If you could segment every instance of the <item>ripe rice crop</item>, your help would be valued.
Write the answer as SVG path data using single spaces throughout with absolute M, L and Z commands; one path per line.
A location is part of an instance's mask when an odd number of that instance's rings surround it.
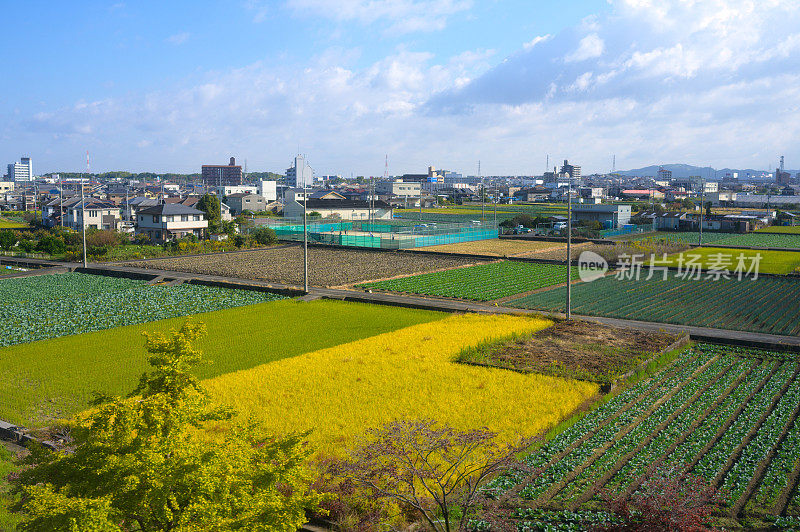
M 256 419 L 278 434 L 300 430 L 312 430 L 310 440 L 323 452 L 336 452 L 367 429 L 398 418 L 432 418 L 462 429 L 486 426 L 499 432 L 506 442 L 524 435 L 532 435 L 553 426 L 599 390 L 597 384 L 540 375 L 524 375 L 504 370 L 460 365 L 452 360 L 461 349 L 489 339 L 538 330 L 552 324 L 549 320 L 524 316 L 450 315 L 444 320 L 423 324 L 218 377 L 202 382 L 213 398 L 237 409 L 242 415 Z
M 270 293 L 182 284 L 174 286 L 152 286 L 141 280 L 108 277 L 79 273 L 68 273 L 40 276 L 3 279 L 0 283 L 0 346 L 4 346 L 158 320 L 281 299 L 281 296 Z
M 484 301 L 488 301 L 542 288 L 566 281 L 566 265 L 560 265 L 503 261 L 486 264 L 360 285 L 361 287 L 442 297 L 451 297 Z M 572 279 L 578 278 L 577 269 L 573 268 Z
M 660 272 L 648 281 L 643 269 L 642 280 L 619 280 L 609 276 L 587 283 L 580 283 L 572 286 L 572 311 L 577 315 L 602 316 L 657 322 L 788 335 L 800 335 L 800 306 L 796 303 L 800 297 L 800 279 L 773 277 L 760 277 L 756 280 L 718 279 L 685 280 L 669 276 L 667 280 L 662 280 Z M 565 288 L 555 288 L 507 302 L 508 306 L 549 311 L 564 311 Z
M 427 256 L 402 252 L 387 252 L 353 249 L 341 249 L 311 246 L 308 250 L 309 282 L 315 286 L 338 286 L 352 283 L 473 264 L 476 260 L 467 258 Z M 298 285 L 303 283 L 303 246 L 290 245 L 267 249 L 233 253 L 222 253 L 188 257 L 178 257 L 125 263 L 130 266 L 271 281 L 285 284 Z
M 800 410 L 800 365 L 797 359 L 786 360 L 783 353 L 760 352 L 764 360 L 755 359 L 756 351 L 740 359 L 738 350 L 726 347 L 700 344 L 680 355 L 673 365 L 651 379 L 640 382 L 590 413 L 548 442 L 525 460 L 534 471 L 529 478 L 519 472 L 500 477 L 493 485 L 498 492 L 520 485 L 525 505 L 514 513 L 522 519 L 542 509 L 580 511 L 596 509 L 604 498 L 630 497 L 662 468 L 687 472 L 704 478 L 716 488 L 722 488 L 723 507 L 718 510 L 720 515 L 749 519 L 746 527 L 759 528 L 754 518 L 780 515 L 788 510 L 789 515 L 798 515 L 791 503 L 800 469 L 800 461 L 791 446 L 798 442 L 798 414 Z

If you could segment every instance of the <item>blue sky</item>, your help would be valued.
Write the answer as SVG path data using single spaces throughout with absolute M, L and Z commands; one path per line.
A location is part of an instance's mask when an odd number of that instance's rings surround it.
M 790 166 L 798 159 L 796 119 L 800 68 L 800 8 L 794 0 L 611 0 L 557 2 L 534 0 L 252 0 L 224 2 L 52 2 L 3 2 L 4 31 L 0 33 L 0 57 L 5 79 L 0 88 L 0 163 L 32 155 L 36 172 L 82 169 L 86 149 L 92 154 L 92 168 L 191 172 L 234 155 L 252 170 L 284 170 L 299 147 L 319 173 L 380 175 L 388 153 L 391 173 L 422 171 L 428 164 L 473 174 L 479 158 L 486 174 L 526 174 L 543 172 L 546 153 L 554 160 L 569 158 L 591 171 L 608 171 L 613 153 L 619 169 L 668 162 L 766 168 L 784 153 Z

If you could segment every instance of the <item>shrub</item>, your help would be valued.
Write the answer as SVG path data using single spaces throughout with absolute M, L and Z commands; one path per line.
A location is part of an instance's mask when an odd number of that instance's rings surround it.
M 51 255 L 58 255 L 63 254 L 66 250 L 66 246 L 63 240 L 54 236 L 47 235 L 41 238 L 36 246 L 36 250 Z
M 251 233 L 256 242 L 262 245 L 271 245 L 277 243 L 277 238 L 276 233 L 273 229 L 266 227 L 262 227 L 257 229 Z
M 0 247 L 5 251 L 9 251 L 18 243 L 18 238 L 14 231 L 8 230 L 0 230 Z

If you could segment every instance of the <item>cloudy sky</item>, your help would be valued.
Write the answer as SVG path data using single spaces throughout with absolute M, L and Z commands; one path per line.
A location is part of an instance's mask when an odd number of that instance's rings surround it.
M 0 34 L 0 162 L 5 164 L 29 153 L 36 172 L 83 169 L 88 148 L 94 170 L 198 172 L 201 164 L 219 164 L 234 156 L 251 170 L 284 171 L 297 151 L 306 154 L 318 174 L 382 175 L 387 153 L 390 173 L 422 172 L 428 164 L 474 175 L 480 159 L 483 175 L 542 173 L 548 153 L 552 162 L 566 158 L 584 167 L 584 173 L 609 171 L 613 153 L 619 170 L 664 162 L 763 169 L 774 166 L 782 153 L 790 167 L 800 166 L 800 119 L 800 2 L 793 0 L 302 0 L 65 2 L 3 1 L 3 30 Z

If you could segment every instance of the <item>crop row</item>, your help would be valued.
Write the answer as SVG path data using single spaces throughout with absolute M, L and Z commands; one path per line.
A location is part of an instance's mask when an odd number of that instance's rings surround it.
M 489 301 L 566 282 L 566 265 L 562 265 L 501 261 L 487 264 L 430 273 L 361 285 L 362 287 L 433 296 L 458 298 L 485 301 Z M 578 277 L 577 269 L 573 268 L 571 275 L 573 280 Z
M 770 248 L 800 249 L 800 235 L 794 234 L 784 234 L 755 232 L 751 233 L 733 235 L 723 239 L 715 240 L 716 244 L 730 246 L 757 247 Z
M 760 426 L 757 432 L 742 450 L 739 457 L 725 476 L 722 486 L 729 504 L 735 504 L 747 491 L 760 464 L 768 458 L 774 446 L 778 444 L 781 436 L 793 420 L 797 406 L 800 402 L 800 386 L 794 385 L 789 387 Z
M 148 285 L 145 281 L 113 278 L 79 273 L 3 279 L 0 283 L 0 347 L 46 339 L 206 312 L 275 300 L 283 297 L 269 293 L 183 284 L 174 286 Z
M 658 393 L 662 384 L 673 371 L 693 358 L 691 351 L 681 354 L 670 370 L 661 372 L 655 379 L 644 381 L 623 391 L 614 397 L 602 407 L 589 412 L 576 422 L 539 448 L 537 452 L 526 457 L 525 461 L 527 466 L 532 469 L 537 470 L 549 465 L 569 451 L 576 445 L 595 433 L 611 420 L 617 417 L 630 408 L 636 405 L 646 404 L 648 394 Z M 512 487 L 522 481 L 524 475 L 520 472 L 513 471 L 500 476 L 492 483 L 491 488 L 496 491 L 503 491 Z
M 729 388 L 741 379 L 750 371 L 750 365 L 734 363 L 727 372 L 700 396 L 694 401 L 690 402 L 687 406 L 674 420 L 661 430 L 620 469 L 606 486 L 606 488 L 619 491 L 623 490 L 664 457 L 665 453 L 685 438 L 694 425 L 699 423 L 711 409 L 715 407 L 729 392 Z M 721 363 L 731 364 L 731 359 L 721 359 Z
M 529 501 L 516 514 L 519 524 L 540 516 L 541 508 L 577 511 L 596 506 L 600 492 L 629 496 L 658 469 L 682 469 L 702 477 L 721 489 L 729 515 L 778 515 L 786 506 L 788 515 L 800 514 L 800 492 L 797 487 L 800 468 L 797 447 L 800 442 L 800 365 L 789 355 L 700 344 L 689 350 L 661 375 L 631 388 L 591 413 L 546 444 L 525 460 L 534 473 L 527 477 L 520 473 L 495 485 L 499 489 L 510 489 L 516 481 L 521 499 Z M 589 507 L 582 503 L 594 501 Z
M 759 422 L 771 406 L 778 393 L 788 382 L 793 376 L 795 368 L 789 364 L 784 364 L 778 370 L 767 382 L 761 390 L 752 398 L 723 435 L 695 466 L 694 471 L 710 482 L 714 481 L 724 469 L 747 436 Z
M 731 364 L 730 360 L 719 359 L 694 378 L 684 381 L 685 385 L 680 388 L 640 421 L 635 427 L 613 443 L 613 445 L 600 455 L 591 466 L 585 469 L 556 497 L 556 501 L 571 502 L 576 497 L 580 496 L 584 491 L 612 470 L 619 461 L 623 461 L 628 454 L 634 452 L 647 439 L 657 434 L 676 415 L 680 412 L 680 408 L 691 404 L 693 398 L 721 372 L 727 372 Z
M 654 404 L 677 386 L 681 385 L 693 373 L 708 361 L 696 358 L 684 357 L 679 362 L 680 370 L 661 381 L 622 413 L 603 425 L 589 438 L 562 459 L 551 465 L 533 479 L 531 483 L 521 490 L 520 495 L 528 500 L 535 500 L 545 495 L 548 490 L 554 490 L 553 486 L 567 481 L 576 474 L 577 469 L 581 466 L 599 449 L 608 446 L 620 433 L 628 428 L 651 410 Z
M 791 335 L 800 334 L 800 307 L 796 303 L 800 295 L 800 280 L 777 277 L 761 277 L 755 280 L 719 279 L 684 280 L 672 277 L 665 280 L 658 276 L 647 281 L 643 274 L 641 279 L 619 279 L 609 276 L 587 283 L 579 283 L 572 287 L 572 311 L 577 314 L 614 317 L 647 321 Z M 565 289 L 558 287 L 511 301 L 508 306 L 549 311 L 564 311 Z

